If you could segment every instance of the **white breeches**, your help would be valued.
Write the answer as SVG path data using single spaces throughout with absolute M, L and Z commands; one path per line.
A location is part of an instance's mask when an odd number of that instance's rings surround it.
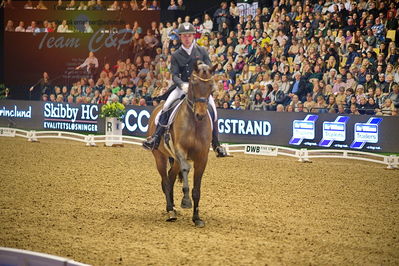
M 178 99 L 184 94 L 183 90 L 178 87 L 176 87 L 170 94 L 166 100 L 163 106 L 162 111 L 164 112 L 168 110 L 173 102 Z
M 162 111 L 164 112 L 168 110 L 173 102 L 178 99 L 181 98 L 182 95 L 184 95 L 184 91 L 178 87 L 176 87 L 170 94 L 164 104 L 163 107 Z M 217 112 L 215 103 L 213 98 L 211 94 L 209 97 L 209 103 L 211 106 L 214 112 L 215 116 L 215 121 L 217 121 Z

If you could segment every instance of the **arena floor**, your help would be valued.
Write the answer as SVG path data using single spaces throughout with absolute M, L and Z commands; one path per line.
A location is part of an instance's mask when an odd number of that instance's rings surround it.
M 266 265 L 308 264 L 329 265 L 399 265 L 399 171 L 384 170 L 382 165 L 357 161 L 331 160 L 315 160 L 310 164 L 302 164 L 292 158 L 253 156 L 237 154 L 232 158 L 217 159 L 212 152 L 203 181 L 201 207 L 200 211 L 207 227 L 201 229 L 195 228 L 191 221 L 192 210 L 179 210 L 178 220 L 174 223 L 165 223 L 165 202 L 151 153 L 143 150 L 137 146 L 126 146 L 122 148 L 86 147 L 82 143 L 56 140 L 43 140 L 39 143 L 29 143 L 24 138 L 4 138 L 0 139 L 1 184 L 0 189 L 0 246 L 19 248 L 71 258 L 77 261 L 97 265 L 113 265 L 117 264 L 134 265 Z M 181 183 L 176 183 L 176 204 L 181 200 Z

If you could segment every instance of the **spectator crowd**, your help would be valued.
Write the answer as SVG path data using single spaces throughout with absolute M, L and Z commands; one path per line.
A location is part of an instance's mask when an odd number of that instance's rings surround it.
M 103 66 L 98 78 L 84 79 L 75 82 L 71 88 L 64 86 L 55 86 L 43 96 L 43 100 L 72 102 L 103 103 L 111 101 L 119 101 L 124 104 L 145 105 L 158 105 L 157 97 L 165 93 L 172 83 L 170 70 L 171 54 L 179 47 L 178 26 L 185 21 L 192 22 L 197 31 L 195 36 L 197 44 L 207 48 L 212 63 L 216 65 L 214 97 L 217 107 L 227 109 L 290 112 L 300 112 L 350 114 L 398 115 L 399 101 L 399 59 L 397 38 L 399 5 L 396 1 L 382 1 L 322 0 L 316 1 L 274 0 L 272 7 L 258 7 L 256 14 L 243 16 L 234 2 L 222 2 L 216 12 L 193 18 L 188 16 L 169 22 L 154 24 L 144 37 L 133 41 L 132 45 L 137 53 L 135 56 L 116 62 L 100 62 Z M 184 10 L 184 2 L 171 0 L 168 10 Z M 147 54 L 139 54 L 144 46 L 150 44 L 155 52 Z
M 116 11 L 131 10 L 135 11 L 156 10 L 160 10 L 158 1 L 154 0 L 149 1 L 145 0 L 139 1 L 134 0 L 128 1 L 109 1 L 95 0 L 77 1 L 73 0 L 67 1 L 63 0 L 53 1 L 42 1 L 44 0 L 34 1 L 28 0 L 23 6 L 24 9 L 46 10 L 53 9 L 51 10 L 84 11 Z M 1 6 L 2 7 L 10 9 L 17 9 L 12 0 L 3 0 Z

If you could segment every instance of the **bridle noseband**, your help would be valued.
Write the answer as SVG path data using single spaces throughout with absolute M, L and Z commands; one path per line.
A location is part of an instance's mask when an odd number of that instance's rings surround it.
M 190 108 L 194 113 L 195 111 L 195 104 L 198 103 L 204 103 L 208 104 L 209 102 L 209 96 L 208 98 L 202 97 L 196 98 L 194 95 L 192 101 L 187 95 L 186 99 Z M 206 82 L 208 82 L 212 80 L 212 78 L 210 78 L 206 79 L 199 76 L 193 73 L 192 76 L 193 76 L 201 81 Z M 190 86 L 192 86 L 192 84 L 190 81 Z

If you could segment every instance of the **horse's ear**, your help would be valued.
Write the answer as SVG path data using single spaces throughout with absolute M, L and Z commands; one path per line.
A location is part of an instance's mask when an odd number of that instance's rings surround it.
M 214 73 L 217 68 L 218 64 L 214 64 L 211 68 L 211 73 Z

